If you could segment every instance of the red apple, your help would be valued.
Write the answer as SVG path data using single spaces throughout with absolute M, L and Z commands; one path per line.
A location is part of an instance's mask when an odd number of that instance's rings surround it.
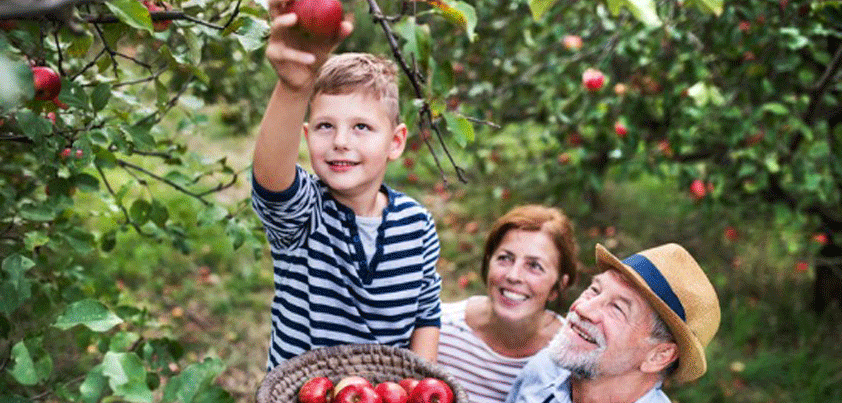
M 35 99 L 44 101 L 53 100 L 59 95 L 62 86 L 60 76 L 52 69 L 45 66 L 33 66 L 32 70 L 34 82 L 35 94 Z
M 825 245 L 829 242 L 828 236 L 824 233 L 818 233 L 813 235 L 812 239 L 816 242 L 821 245 Z
M 342 388 L 337 395 L 333 398 L 332 403 L 383 403 L 383 399 L 377 393 L 367 380 L 366 384 L 356 383 L 348 385 Z
M 569 50 L 577 51 L 581 49 L 583 45 L 583 42 L 581 37 L 577 35 L 565 35 L 562 40 L 564 47 Z
M 425 378 L 420 380 L 411 393 L 410 392 L 408 403 L 452 403 L 454 399 L 454 395 L 450 387 L 442 380 L 435 378 Z
M 562 165 L 566 165 L 570 163 L 571 159 L 571 158 L 570 154 L 565 152 L 566 153 L 560 153 L 557 157 L 557 162 Z
M 297 24 L 304 31 L 316 37 L 334 37 L 339 33 L 340 27 L 343 17 L 343 10 L 342 3 L 338 0 L 293 0 L 286 8 L 286 12 L 294 12 L 297 16 L 298 20 Z
M 800 261 L 796 263 L 795 270 L 797 272 L 805 272 L 809 270 L 809 264 L 804 261 Z
M 707 190 L 704 182 L 700 179 L 695 179 L 691 184 L 690 189 L 691 195 L 694 199 L 699 200 L 705 197 L 707 193 Z
M 329 403 L 333 388 L 333 384 L 328 377 L 315 377 L 310 379 L 299 389 L 298 398 L 300 403 Z
M 69 157 L 71 154 L 72 150 L 69 148 L 64 148 L 61 153 L 61 157 L 65 159 Z
M 383 403 L 407 403 L 408 399 L 408 393 L 402 386 L 395 382 L 386 381 L 379 384 L 375 387 L 375 391 L 382 399 Z
M 407 394 L 411 394 L 416 385 L 419 383 L 419 380 L 414 378 L 405 378 L 399 381 L 399 385 L 401 386 L 406 390 Z
M 151 13 L 167 11 L 172 7 L 167 3 L 162 1 L 159 6 L 159 4 L 152 0 L 143 0 L 142 3 L 149 11 Z M 153 29 L 157 32 L 165 31 L 169 27 L 172 22 L 171 20 L 160 20 L 156 21 L 153 21 Z
M 333 399 L 335 400 L 341 390 L 351 385 L 367 385 L 373 389 L 373 387 L 369 381 L 365 378 L 361 376 L 353 375 L 342 378 L 335 386 L 333 390 Z
M 605 82 L 605 78 L 604 74 L 600 71 L 596 69 L 592 68 L 587 68 L 583 74 L 582 79 L 583 84 L 587 90 L 592 91 L 597 91 L 602 88 Z
M 729 226 L 725 228 L 724 235 L 726 239 L 730 241 L 734 241 L 738 239 L 739 235 L 739 234 L 736 229 L 732 226 Z
M 615 132 L 619 138 L 625 138 L 628 133 L 628 129 L 622 122 L 619 121 L 615 122 L 614 127 Z

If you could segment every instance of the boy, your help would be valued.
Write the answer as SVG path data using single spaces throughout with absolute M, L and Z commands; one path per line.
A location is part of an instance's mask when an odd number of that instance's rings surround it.
M 255 146 L 253 170 L 253 207 L 264 224 L 274 263 L 275 295 L 272 305 L 272 330 L 268 368 L 316 347 L 356 343 L 375 343 L 406 347 L 432 362 L 436 358 L 440 320 L 440 278 L 435 269 L 439 253 L 439 242 L 431 214 L 414 200 L 381 184 L 388 163 L 402 155 L 408 128 L 399 121 L 396 68 L 389 62 L 366 54 L 343 54 L 327 59 L 333 47 L 351 32 L 351 22 L 344 21 L 339 36 L 332 40 L 303 39 L 292 27 L 297 23 L 295 14 L 281 14 L 282 0 L 269 1 L 272 24 L 266 55 L 280 77 L 268 105 Z M 315 176 L 296 165 L 302 124 Z

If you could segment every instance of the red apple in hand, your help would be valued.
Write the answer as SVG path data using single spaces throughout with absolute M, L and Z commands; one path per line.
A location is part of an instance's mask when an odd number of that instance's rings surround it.
M 308 380 L 299 390 L 298 398 L 300 403 L 329 403 L 333 387 L 333 383 L 326 377 L 315 377 Z
M 602 88 L 605 82 L 605 78 L 604 74 L 600 71 L 596 69 L 592 68 L 587 68 L 583 74 L 582 78 L 583 86 L 590 91 L 596 91 Z
M 418 382 L 409 397 L 409 403 L 452 403 L 454 399 L 454 394 L 448 385 L 442 380 L 435 378 L 424 378 Z
M 416 385 L 419 383 L 419 380 L 414 378 L 405 378 L 399 381 L 399 385 L 403 387 L 409 396 L 410 393 L 411 394 Z
M 332 403 L 383 403 L 383 400 L 369 383 L 365 384 L 355 383 L 356 384 L 351 384 L 342 388 L 337 395 L 333 398 Z
M 294 12 L 297 16 L 298 20 L 297 25 L 306 32 L 316 37 L 328 38 L 334 37 L 339 33 L 340 27 L 343 17 L 343 10 L 342 3 L 338 0 L 292 0 L 286 8 L 286 12 Z
M 373 386 L 365 377 L 353 375 L 342 378 L 335 386 L 333 390 L 333 400 L 335 403 L 336 398 L 343 389 L 349 386 L 354 385 L 367 386 L 373 389 Z
M 32 69 L 35 92 L 35 99 L 38 100 L 46 101 L 55 99 L 60 93 L 62 84 L 59 75 L 51 68 L 44 66 L 33 66 Z
M 375 391 L 382 399 L 384 403 L 407 403 L 408 399 L 408 393 L 401 385 L 395 382 L 386 381 L 379 384 L 375 387 Z

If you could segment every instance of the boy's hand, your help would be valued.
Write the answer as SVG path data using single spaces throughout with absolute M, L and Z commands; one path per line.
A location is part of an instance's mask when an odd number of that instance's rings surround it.
M 289 0 L 269 0 L 269 7 L 271 28 L 266 51 L 266 56 L 272 64 L 282 83 L 290 90 L 299 91 L 303 89 L 313 81 L 316 72 L 339 43 L 350 34 L 353 29 L 353 25 L 350 20 L 346 20 L 341 23 L 339 34 L 333 38 L 322 38 L 306 37 L 293 28 L 297 22 L 297 16 L 293 13 L 285 13 Z

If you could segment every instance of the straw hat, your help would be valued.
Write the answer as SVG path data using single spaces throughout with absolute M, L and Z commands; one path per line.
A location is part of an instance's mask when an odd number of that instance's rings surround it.
M 701 268 L 691 255 L 682 246 L 673 243 L 663 245 L 640 252 L 621 261 L 600 244 L 596 244 L 596 267 L 599 272 L 611 269 L 621 272 L 635 286 L 668 326 L 676 340 L 679 350 L 679 358 L 678 367 L 671 377 L 678 382 L 685 382 L 695 380 L 706 372 L 707 367 L 704 350 L 718 329 L 721 313 L 717 295 L 711 283 Z

